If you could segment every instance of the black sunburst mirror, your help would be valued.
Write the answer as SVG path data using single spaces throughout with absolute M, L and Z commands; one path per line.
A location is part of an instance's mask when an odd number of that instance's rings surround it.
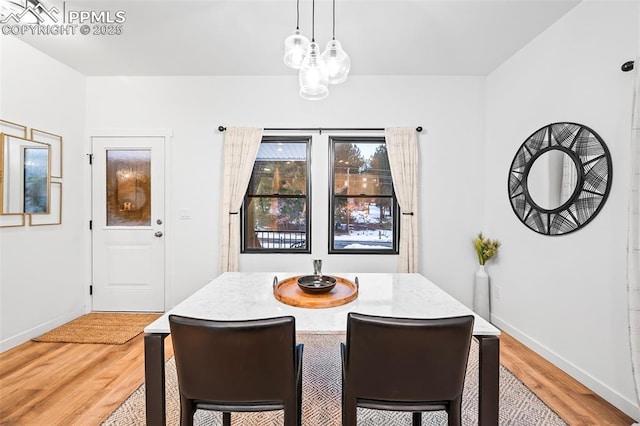
M 568 234 L 585 226 L 597 215 L 604 205 L 610 191 L 612 179 L 612 165 L 610 153 L 605 143 L 597 133 L 585 125 L 567 122 L 548 124 L 534 132 L 519 148 L 510 167 L 508 185 L 508 191 L 512 208 L 517 217 L 529 228 L 538 233 L 552 236 Z

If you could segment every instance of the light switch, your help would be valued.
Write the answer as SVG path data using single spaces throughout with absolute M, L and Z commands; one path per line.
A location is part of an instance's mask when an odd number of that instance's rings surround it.
M 182 220 L 190 220 L 191 218 L 191 209 L 187 208 L 182 208 L 184 209 L 180 209 L 179 214 L 179 219 Z

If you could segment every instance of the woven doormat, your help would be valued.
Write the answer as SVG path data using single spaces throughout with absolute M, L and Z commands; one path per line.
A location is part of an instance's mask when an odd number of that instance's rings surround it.
M 39 337 L 32 339 L 36 342 L 59 343 L 109 344 L 114 345 L 123 344 L 140 334 L 146 326 L 161 316 L 161 314 L 113 313 L 89 313 L 67 323 Z

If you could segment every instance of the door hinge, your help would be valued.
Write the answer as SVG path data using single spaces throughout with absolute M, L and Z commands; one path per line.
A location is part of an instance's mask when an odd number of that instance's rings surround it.
M 92 165 L 93 163 L 93 154 L 88 154 L 89 164 Z
M 89 223 L 89 229 L 92 230 L 92 220 L 90 220 Z
M 90 285 L 89 288 L 89 295 L 93 295 L 93 285 Z

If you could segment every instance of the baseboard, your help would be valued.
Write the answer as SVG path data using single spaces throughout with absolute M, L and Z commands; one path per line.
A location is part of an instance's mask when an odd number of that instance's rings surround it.
M 640 420 L 640 406 L 620 394 L 561 356 L 555 353 L 551 350 L 496 316 L 492 314 L 491 319 L 492 323 L 552 363 L 579 382 L 620 410 L 637 421 Z
M 84 310 L 79 310 L 79 311 L 66 315 L 61 316 L 20 333 L 7 339 L 0 341 L 0 353 L 4 352 L 25 342 L 31 339 L 39 336 L 78 317 L 84 314 Z

